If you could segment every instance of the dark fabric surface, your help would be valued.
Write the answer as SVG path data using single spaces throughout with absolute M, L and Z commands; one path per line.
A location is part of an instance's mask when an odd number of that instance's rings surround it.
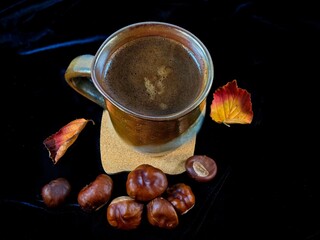
M 0 177 L 1 182 L 0 201 L 0 239 L 60 239 L 65 236 L 77 239 L 200 239 L 262 239 L 320 239 L 319 176 L 317 164 L 317 122 L 320 39 L 320 16 L 315 3 L 276 1 L 150 1 L 143 3 L 139 1 L 104 3 L 100 1 L 0 1 L 0 36 L 2 92 L 1 96 L 3 137 Z M 197 198 L 196 207 L 182 217 L 178 227 L 170 231 L 152 228 L 145 220 L 139 229 L 127 232 L 115 230 L 108 225 L 105 214 L 106 207 L 94 213 L 84 213 L 77 204 L 76 197 L 79 189 L 103 172 L 100 159 L 99 141 L 102 112 L 101 108 L 78 94 L 68 86 L 64 79 L 64 73 L 72 58 L 85 53 L 94 54 L 107 36 L 123 26 L 140 21 L 163 21 L 178 25 L 194 33 L 207 47 L 213 58 L 215 73 L 213 85 L 207 101 L 211 103 L 214 90 L 232 80 L 237 79 L 239 87 L 246 89 L 251 93 L 254 115 L 253 122 L 248 125 L 233 125 L 229 127 L 216 123 L 207 115 L 202 128 L 197 137 L 196 154 L 205 154 L 215 159 L 218 165 L 218 174 L 213 182 L 198 184 L 183 174 L 168 177 L 170 182 L 184 182 L 191 185 Z M 88 125 L 60 163 L 54 166 L 42 141 L 67 123 L 77 118 L 94 119 L 95 125 Z M 68 178 L 73 186 L 71 196 L 64 208 L 52 210 L 45 207 L 40 196 L 41 187 L 50 180 L 62 176 Z M 116 186 L 112 197 L 124 194 L 125 173 L 112 175 Z

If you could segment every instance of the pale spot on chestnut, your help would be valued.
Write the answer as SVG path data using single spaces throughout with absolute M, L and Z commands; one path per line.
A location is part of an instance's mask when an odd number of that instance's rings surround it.
M 209 175 L 209 171 L 200 163 L 195 161 L 196 162 L 193 162 L 192 166 L 194 171 L 195 171 L 197 175 L 201 177 L 205 177 Z

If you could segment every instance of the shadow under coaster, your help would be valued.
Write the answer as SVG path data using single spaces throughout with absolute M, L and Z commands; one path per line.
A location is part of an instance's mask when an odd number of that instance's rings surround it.
M 117 134 L 111 122 L 109 114 L 107 110 L 104 110 L 102 117 L 100 135 L 100 148 L 102 165 L 106 173 L 113 174 L 126 171 L 130 171 L 142 164 L 149 164 L 160 169 L 165 173 L 174 175 L 179 174 L 185 171 L 185 160 L 194 154 L 196 140 L 196 136 L 176 149 L 164 155 L 158 156 L 140 153 L 133 149 L 122 140 Z

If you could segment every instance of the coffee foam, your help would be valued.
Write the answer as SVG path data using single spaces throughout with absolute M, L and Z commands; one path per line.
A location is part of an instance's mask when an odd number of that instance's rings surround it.
M 112 61 L 107 65 L 105 76 L 106 80 L 104 86 L 109 95 L 119 103 L 132 111 L 146 115 L 166 115 L 178 112 L 190 105 L 199 93 L 201 86 L 201 80 L 200 71 L 197 64 L 189 51 L 179 43 L 175 41 L 161 37 L 148 37 L 140 38 L 128 43 L 115 52 L 112 57 Z

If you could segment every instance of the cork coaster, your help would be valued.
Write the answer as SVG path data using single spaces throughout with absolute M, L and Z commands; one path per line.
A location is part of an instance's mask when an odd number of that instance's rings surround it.
M 100 135 L 100 148 L 102 165 L 106 173 L 111 174 L 132 170 L 141 164 L 149 164 L 161 169 L 165 173 L 173 175 L 179 174 L 185 172 L 185 160 L 194 154 L 196 138 L 196 136 L 178 148 L 162 156 L 154 156 L 137 152 L 125 143 L 117 134 L 111 123 L 108 111 L 104 109 L 102 117 Z

